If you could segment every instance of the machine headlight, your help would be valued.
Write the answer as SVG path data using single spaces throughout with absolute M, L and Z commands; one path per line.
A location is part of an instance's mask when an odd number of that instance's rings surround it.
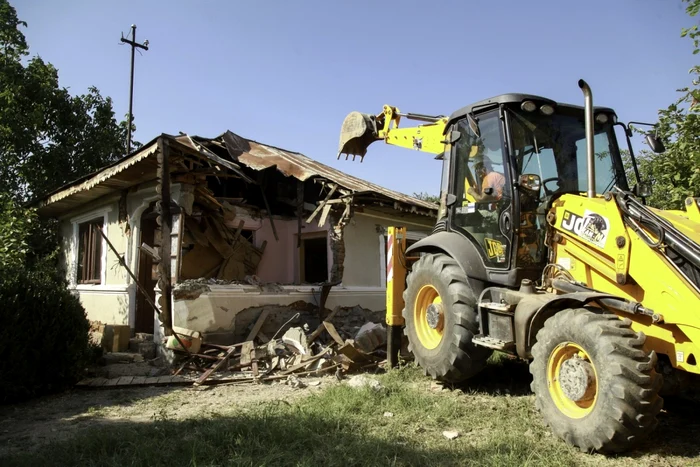
M 540 111 L 545 115 L 549 116 L 553 114 L 554 113 L 554 109 L 551 105 L 545 104 L 540 107 Z
M 527 100 L 529 101 L 524 101 L 521 105 L 521 109 L 525 111 L 530 112 L 534 111 L 537 107 L 535 103 L 534 102 Z
M 607 114 L 601 113 L 596 115 L 596 121 L 599 123 L 603 124 L 607 123 L 609 119 Z

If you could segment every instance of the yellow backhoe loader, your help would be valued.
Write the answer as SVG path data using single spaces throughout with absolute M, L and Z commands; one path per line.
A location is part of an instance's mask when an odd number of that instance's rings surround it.
M 528 360 L 537 407 L 554 434 L 585 451 L 620 452 L 634 447 L 654 430 L 663 402 L 662 389 L 670 390 L 700 371 L 700 198 L 687 198 L 684 211 L 658 210 L 645 205 L 649 187 L 639 179 L 628 126 L 618 121 L 613 109 L 593 106 L 591 88 L 581 79 L 584 106 L 570 105 L 533 95 L 503 94 L 465 107 L 446 117 L 402 113 L 389 105 L 377 116 L 352 111 L 342 124 L 338 156 L 364 157 L 369 145 L 376 141 L 434 154 L 443 164 L 438 221 L 430 235 L 405 250 L 405 228 L 390 227 L 387 287 L 387 316 L 390 365 L 396 365 L 402 330 L 416 361 L 432 378 L 455 383 L 477 375 L 494 349 Z M 624 130 L 637 183 L 630 190 L 615 132 L 616 125 Z M 665 150 L 652 131 L 646 137 L 655 153 Z M 423 121 L 415 127 L 399 127 L 401 118 Z

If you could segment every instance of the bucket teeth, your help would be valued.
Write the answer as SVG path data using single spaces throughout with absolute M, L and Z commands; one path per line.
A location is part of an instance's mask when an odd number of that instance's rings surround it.
M 362 159 L 366 153 L 369 145 L 378 139 L 377 134 L 375 117 L 367 114 L 363 114 L 359 112 L 352 112 L 344 119 L 341 129 L 338 153 L 338 158 L 340 158 L 341 154 L 352 155 L 354 159 L 357 155 Z

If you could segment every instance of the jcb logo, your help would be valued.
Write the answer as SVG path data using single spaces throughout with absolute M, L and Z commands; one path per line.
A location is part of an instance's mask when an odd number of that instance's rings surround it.
M 586 211 L 583 217 L 577 215 L 569 211 L 565 211 L 561 225 L 562 229 L 566 230 L 602 248 L 604 247 L 608 232 L 608 222 L 606 218 L 598 214 Z
M 500 242 L 494 239 L 486 238 L 485 240 L 486 250 L 488 258 L 492 259 L 496 259 L 497 262 L 505 262 L 505 249 L 504 245 Z

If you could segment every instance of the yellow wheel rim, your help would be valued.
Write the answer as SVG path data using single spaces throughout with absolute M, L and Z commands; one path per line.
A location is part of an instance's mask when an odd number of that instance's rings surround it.
M 418 292 L 414 307 L 414 321 L 417 335 L 422 345 L 428 349 L 434 349 L 439 345 L 443 337 L 444 327 L 444 317 L 442 311 L 442 300 L 437 290 L 431 285 L 424 285 Z M 431 305 L 436 305 L 440 311 L 437 319 L 437 323 L 431 326 L 428 319 L 428 310 Z M 433 313 L 432 319 L 435 321 L 435 307 L 432 307 Z
M 596 369 L 588 353 L 580 345 L 569 342 L 565 342 L 555 347 L 549 357 L 547 369 L 547 380 L 549 392 L 557 408 L 568 417 L 575 419 L 580 419 L 592 412 L 596 403 L 598 391 L 598 381 Z M 576 381 L 576 384 L 571 384 L 572 379 Z

